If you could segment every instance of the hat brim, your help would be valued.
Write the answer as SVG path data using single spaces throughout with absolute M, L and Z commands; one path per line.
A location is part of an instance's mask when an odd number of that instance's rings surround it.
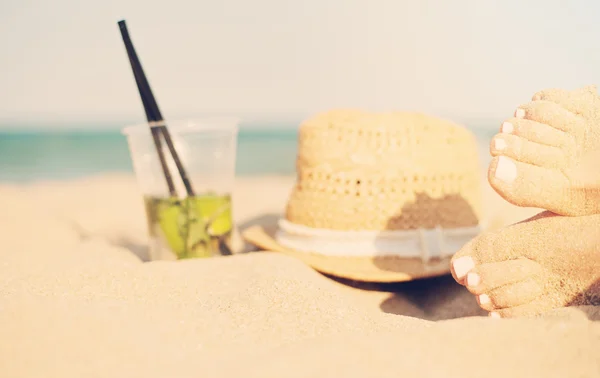
M 435 258 L 425 262 L 420 258 L 411 258 L 391 256 L 347 257 L 327 256 L 314 252 L 297 251 L 286 247 L 278 243 L 275 237 L 277 226 L 256 225 L 243 230 L 242 235 L 246 241 L 262 250 L 278 252 L 298 259 L 319 272 L 333 276 L 357 281 L 383 283 L 401 282 L 450 274 L 450 261 L 451 257 Z

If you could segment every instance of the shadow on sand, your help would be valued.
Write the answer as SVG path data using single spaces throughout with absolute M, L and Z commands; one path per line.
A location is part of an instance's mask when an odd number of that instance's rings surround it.
M 480 309 L 473 295 L 460 285 L 456 283 L 450 275 L 404 282 L 383 284 L 379 283 L 369 283 L 346 280 L 334 277 L 329 277 L 340 283 L 362 290 L 372 291 L 389 292 L 389 296 L 380 304 L 380 308 L 383 312 L 392 314 L 417 317 L 427 320 L 444 320 L 472 316 L 486 316 L 487 312 Z

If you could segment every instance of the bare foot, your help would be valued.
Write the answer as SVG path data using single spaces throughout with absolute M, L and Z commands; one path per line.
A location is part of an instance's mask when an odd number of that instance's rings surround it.
M 510 317 L 536 315 L 551 309 L 571 305 L 600 305 L 600 215 L 576 217 L 564 217 L 548 212 L 543 212 L 531 218 L 498 231 L 485 233 L 465 245 L 453 258 L 451 264 L 453 278 L 477 296 L 480 307 L 489 312 L 491 317 Z
M 555 89 L 545 90 L 534 95 L 532 102 L 520 106 L 515 112 L 515 116 L 502 124 L 501 132 L 492 139 L 490 148 L 493 159 L 489 167 L 488 178 L 491 185 L 504 199 L 518 206 L 543 208 L 559 214 L 572 216 L 596 214 L 600 213 L 600 169 L 598 165 L 600 158 L 600 99 L 595 86 L 588 86 L 578 90 L 570 91 Z

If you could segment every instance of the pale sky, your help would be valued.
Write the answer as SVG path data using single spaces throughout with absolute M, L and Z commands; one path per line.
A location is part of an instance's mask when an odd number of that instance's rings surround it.
M 41 121 L 84 120 L 96 121 L 126 119 L 144 120 L 144 114 L 116 22 L 125 17 L 133 40 L 165 117 L 181 117 L 205 113 L 270 115 L 303 115 L 334 107 L 361 107 L 376 110 L 413 110 L 460 117 L 505 117 L 539 89 L 554 86 L 572 88 L 600 81 L 600 3 L 596 0 L 453 0 L 169 0 L 1 0 L 0 5 L 0 121 Z

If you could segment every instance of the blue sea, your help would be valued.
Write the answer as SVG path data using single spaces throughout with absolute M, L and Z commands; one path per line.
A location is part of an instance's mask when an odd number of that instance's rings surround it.
M 62 180 L 104 173 L 133 173 L 126 138 L 116 129 L 98 130 L 53 130 L 23 131 L 13 128 L 5 131 L 0 130 L 0 182 L 28 182 L 38 180 Z M 297 148 L 297 129 L 283 124 L 281 128 L 270 127 L 266 129 L 241 129 L 238 138 L 238 145 L 236 169 L 237 176 L 260 175 L 285 175 L 294 173 Z M 487 144 L 494 131 L 486 129 L 473 129 L 480 140 L 482 156 L 487 152 Z

